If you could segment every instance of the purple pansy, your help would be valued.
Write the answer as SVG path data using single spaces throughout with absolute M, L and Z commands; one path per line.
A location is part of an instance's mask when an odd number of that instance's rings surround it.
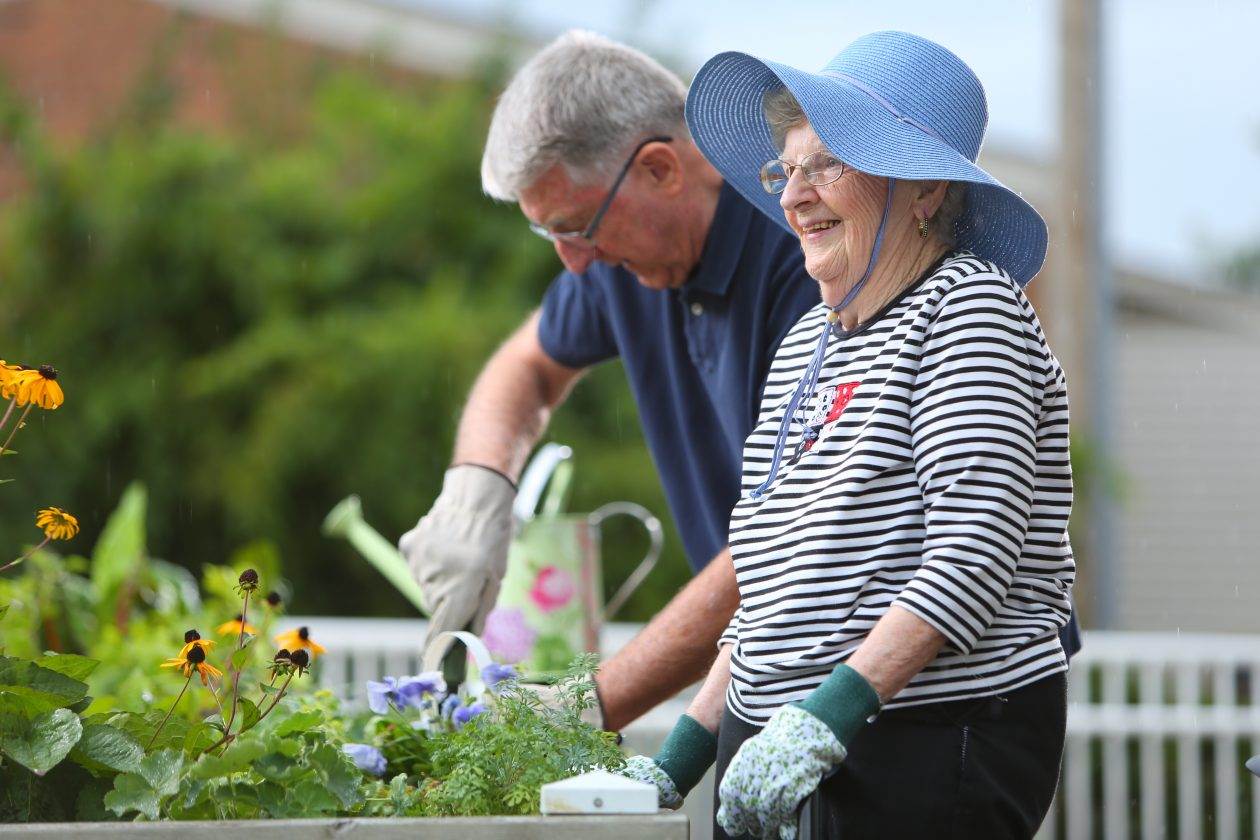
M 454 712 L 460 705 L 460 700 L 457 695 L 453 694 L 443 700 L 440 707 L 440 712 L 443 717 L 450 718 Z
M 487 689 L 497 694 L 500 684 L 506 681 L 513 681 L 520 678 L 515 666 L 496 663 L 492 663 L 481 670 L 481 677 Z
M 357 767 L 364 772 L 376 777 L 381 777 L 386 773 L 387 762 L 381 751 L 369 744 L 343 744 L 342 749 L 352 760 Z
M 469 705 L 460 707 L 455 709 L 452 714 L 452 721 L 456 729 L 460 729 L 472 719 L 488 711 L 488 709 L 480 700 Z
M 391 704 L 400 711 L 409 706 L 419 708 L 423 705 L 425 695 L 440 697 L 445 693 L 446 685 L 440 672 L 429 672 L 417 676 L 396 678 L 386 676 L 381 682 L 367 681 L 368 705 L 375 714 L 386 714 Z

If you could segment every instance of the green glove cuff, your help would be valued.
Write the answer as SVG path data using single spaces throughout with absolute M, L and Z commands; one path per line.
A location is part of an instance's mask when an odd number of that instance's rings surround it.
M 847 746 L 852 737 L 880 708 L 880 700 L 874 689 L 858 672 L 844 664 L 837 666 L 821 685 L 804 700 L 794 705 L 808 712 L 826 724 L 843 746 Z
M 654 759 L 658 766 L 670 777 L 677 789 L 679 795 L 684 797 L 703 777 L 716 758 L 717 748 L 716 736 L 691 717 L 685 713 L 679 719 Z

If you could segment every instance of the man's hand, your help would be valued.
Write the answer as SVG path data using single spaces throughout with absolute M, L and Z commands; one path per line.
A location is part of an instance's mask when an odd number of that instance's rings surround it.
M 487 614 L 493 609 L 506 568 L 507 554 L 512 534 L 511 508 L 517 491 L 508 479 L 494 470 L 470 464 L 462 464 L 450 468 L 446 473 L 441 493 L 431 509 L 414 527 L 400 538 L 398 545 L 422 591 L 422 596 L 431 616 L 428 627 L 429 640 L 442 632 L 470 629 L 480 634 Z

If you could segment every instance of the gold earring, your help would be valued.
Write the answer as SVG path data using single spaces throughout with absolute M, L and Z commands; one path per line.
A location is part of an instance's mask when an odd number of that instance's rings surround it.
M 929 227 L 927 218 L 923 218 L 918 221 L 918 232 L 921 238 L 926 238 L 929 234 Z

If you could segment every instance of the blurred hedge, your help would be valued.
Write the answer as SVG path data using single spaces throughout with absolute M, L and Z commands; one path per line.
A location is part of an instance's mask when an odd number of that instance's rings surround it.
M 391 539 L 411 525 L 439 489 L 463 398 L 485 358 L 536 303 L 559 264 L 549 247 L 529 233 L 516 207 L 493 204 L 480 193 L 478 164 L 494 83 L 486 78 L 442 87 L 405 88 L 343 72 L 323 78 L 309 93 L 309 123 L 297 138 L 247 130 L 228 136 L 199 134 L 162 119 L 128 120 L 70 151 L 54 151 L 24 104 L 5 97 L 0 125 L 23 163 L 26 189 L 0 211 L 0 358 L 58 366 L 68 400 L 56 413 L 36 413 L 15 442 L 22 456 L 5 460 L 5 471 L 20 481 L 0 488 L 0 546 L 11 552 L 35 539 L 34 508 L 55 503 L 79 514 L 85 527 L 76 547 L 85 552 L 128 482 L 140 480 L 150 488 L 150 551 L 196 570 L 261 537 L 275 541 L 302 613 L 407 615 L 411 609 L 344 545 L 321 537 L 318 526 L 335 501 L 359 492 L 369 519 Z M 576 450 L 575 508 L 588 509 L 615 499 L 639 501 L 666 518 L 663 494 L 641 440 L 635 410 L 618 365 L 605 365 L 580 385 L 550 432 Z M 687 576 L 678 539 L 670 528 L 666 561 L 626 613 L 642 620 L 659 607 Z M 631 525 L 607 537 L 609 585 L 624 576 L 644 547 Z

